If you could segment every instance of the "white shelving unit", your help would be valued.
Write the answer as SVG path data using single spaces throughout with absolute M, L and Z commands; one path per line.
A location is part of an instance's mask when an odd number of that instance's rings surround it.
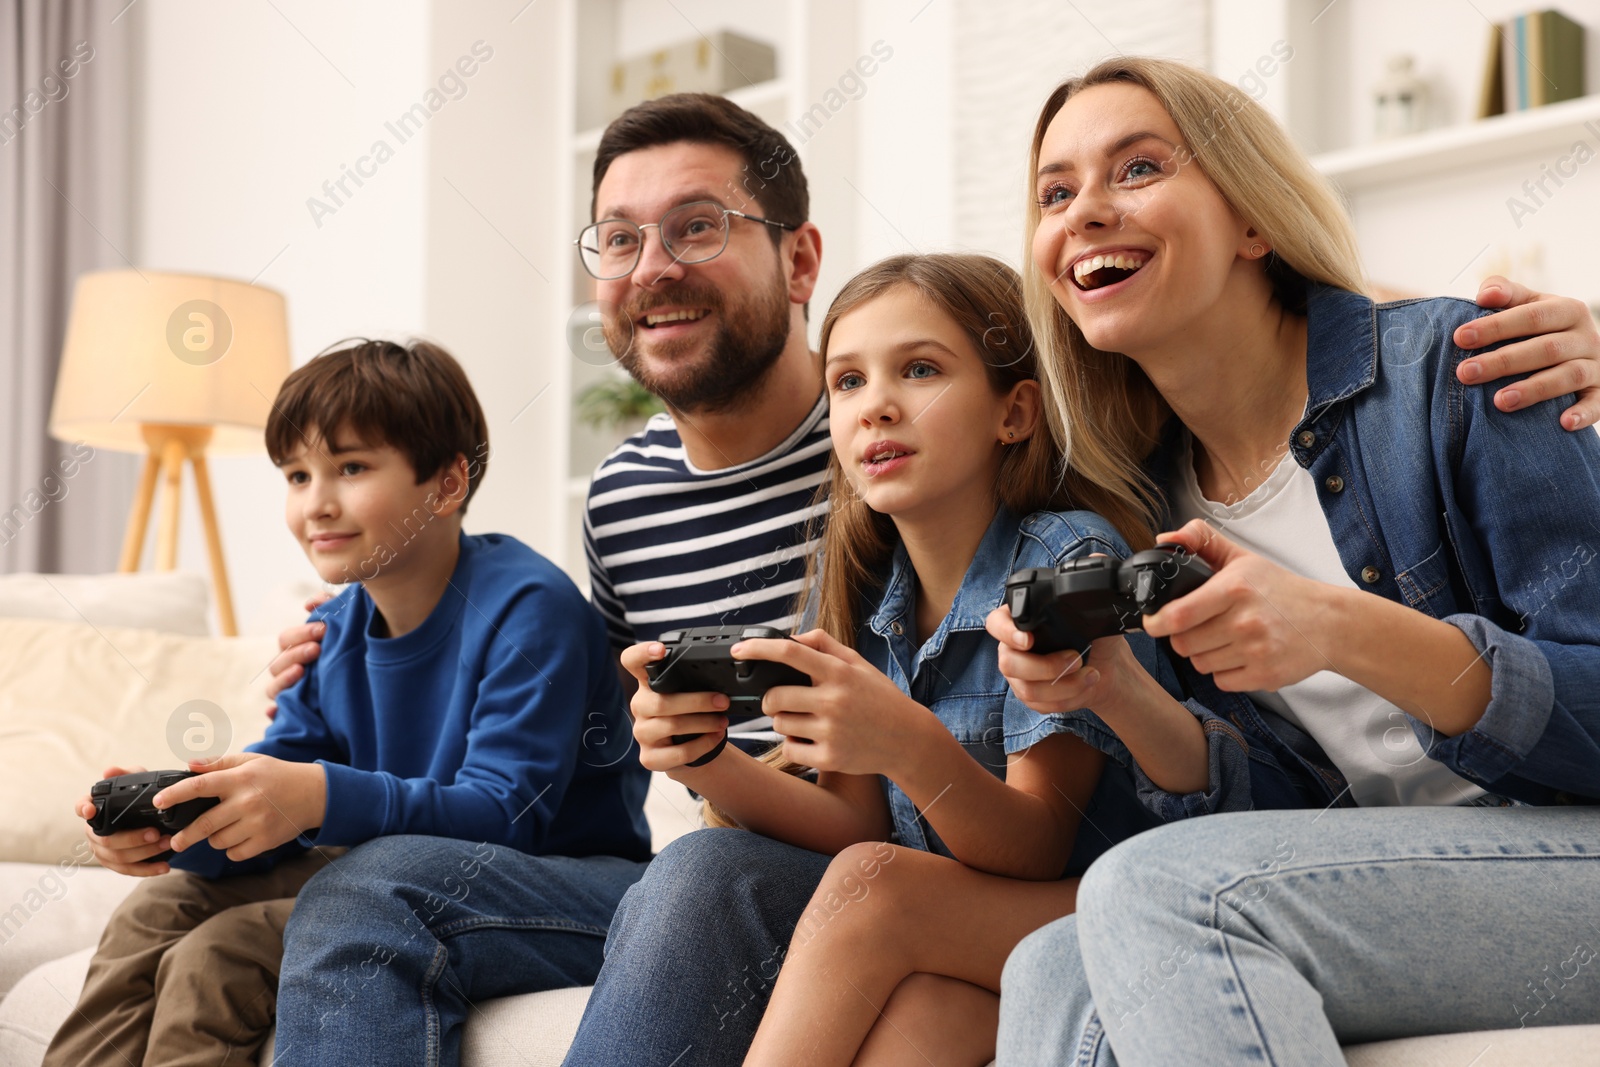
M 1560 156 L 1578 140 L 1585 140 L 1600 154 L 1600 93 L 1570 101 L 1430 131 L 1405 138 L 1319 154 L 1313 160 L 1322 172 L 1335 180 L 1349 194 L 1417 179 L 1436 172 L 1492 165 L 1513 156 L 1544 152 Z
M 1600 304 L 1600 259 L 1593 252 L 1600 229 L 1600 162 L 1572 162 L 1579 141 L 1600 158 L 1600 0 L 1562 0 L 1558 8 L 1588 28 L 1586 86 L 1591 96 L 1481 120 L 1475 117 L 1489 50 L 1491 24 L 1546 6 L 1529 0 L 1406 0 L 1213 0 L 1211 68 L 1257 98 L 1285 123 L 1322 172 L 1339 186 L 1351 211 L 1369 277 L 1390 286 L 1417 292 L 1470 296 L 1488 273 L 1504 273 L 1539 290 L 1559 292 Z M 1395 55 L 1410 55 L 1430 91 L 1429 130 L 1408 137 L 1380 142 L 1373 137 L 1372 90 Z
M 726 29 L 773 44 L 777 51 L 777 79 L 729 91 L 728 97 L 786 133 L 795 144 L 810 183 L 812 215 L 826 229 L 828 258 L 813 307 L 825 307 L 854 264 L 854 195 L 843 178 L 854 173 L 857 134 L 854 108 L 829 117 L 826 127 L 802 141 L 788 124 L 811 108 L 858 59 L 857 0 L 791 0 L 754 4 L 715 0 L 683 0 L 667 5 L 646 0 L 564 0 L 562 9 L 568 72 L 557 110 L 563 129 L 562 191 L 555 206 L 562 228 L 574 236 L 589 222 L 594 159 L 607 121 L 605 103 L 613 62 Z M 557 382 L 566 402 L 553 406 L 565 421 L 565 454 L 559 459 L 566 474 L 565 526 L 568 531 L 566 567 L 585 589 L 582 520 L 591 471 L 616 443 L 617 435 L 595 431 L 573 418 L 573 398 L 588 385 L 623 372 L 586 352 L 567 361 L 566 380 Z M 572 311 L 594 298 L 594 285 L 573 253 L 564 257 L 553 281 Z M 559 351 L 570 351 L 567 317 L 551 336 Z

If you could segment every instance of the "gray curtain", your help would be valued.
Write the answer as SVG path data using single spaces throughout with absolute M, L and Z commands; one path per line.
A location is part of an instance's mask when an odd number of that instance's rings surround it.
M 0 571 L 95 572 L 113 570 L 138 466 L 134 456 L 93 450 L 53 441 L 47 433 L 48 416 L 75 276 L 90 269 L 125 268 L 138 261 L 133 244 L 132 150 L 140 23 L 138 5 L 125 0 L 0 0 Z

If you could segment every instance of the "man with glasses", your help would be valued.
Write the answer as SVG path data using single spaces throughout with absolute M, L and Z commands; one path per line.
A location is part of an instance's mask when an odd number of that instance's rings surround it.
M 830 451 L 824 394 L 804 326 L 822 252 L 799 160 L 784 136 L 721 96 L 683 94 L 635 107 L 607 128 L 597 153 L 592 224 L 577 237 L 575 253 L 596 281 L 608 346 L 624 368 L 670 409 L 601 463 L 590 490 L 585 526 L 593 599 L 605 618 L 615 652 L 675 627 L 703 624 L 793 624 L 789 609 L 814 546 L 804 538 Z M 276 1049 L 284 1064 L 458 1063 L 463 1023 L 483 998 L 592 984 L 599 973 L 610 918 L 623 891 L 645 872 L 643 863 L 621 878 L 617 857 L 534 856 L 455 841 L 398 837 L 367 842 L 305 887 L 285 935 Z M 285 635 L 287 654 L 272 666 L 277 689 L 294 682 L 309 659 L 303 645 L 320 637 L 299 628 Z
M 720 96 L 682 95 L 647 103 L 628 112 L 605 132 L 596 160 L 592 223 L 576 241 L 585 269 L 595 278 L 607 344 L 625 370 L 667 405 L 670 418 L 658 418 L 599 465 L 591 489 L 584 523 L 594 602 L 606 618 L 616 648 L 656 639 L 664 630 L 704 624 L 792 626 L 790 605 L 804 578 L 807 521 L 822 505 L 815 501 L 830 448 L 821 380 L 806 339 L 805 316 L 820 261 L 820 235 L 808 218 L 808 193 L 801 165 L 783 136 Z M 745 728 L 761 732 L 764 719 Z
M 606 618 L 614 650 L 699 624 L 789 626 L 811 544 L 805 537 L 830 452 L 825 393 L 804 325 L 822 254 L 820 232 L 808 218 L 808 188 L 797 155 L 781 133 L 722 97 L 680 93 L 633 107 L 604 131 L 595 163 L 591 223 L 574 242 L 584 268 L 595 278 L 607 345 L 625 369 L 669 408 L 611 454 L 596 471 L 586 507 L 585 537 L 594 603 Z M 585 875 L 586 860 L 499 852 L 484 863 L 463 843 L 459 861 L 408 881 L 404 849 L 369 841 L 305 889 L 288 931 L 279 1005 L 279 1062 L 327 1064 L 382 1062 L 452 1064 L 459 1060 L 461 1024 L 480 999 L 596 983 L 568 1064 L 738 1064 L 747 1048 L 798 918 L 829 859 L 738 830 L 691 833 L 668 847 L 624 896 L 614 922 L 606 922 L 618 900 Z M 1523 366 L 1565 356 L 1564 366 L 1521 386 L 1523 406 L 1593 381 L 1598 344 L 1583 306 L 1504 285 L 1499 302 L 1528 305 L 1477 324 L 1483 344 L 1538 328 L 1552 332 Z M 291 685 L 317 651 L 318 633 L 302 625 L 282 634 L 273 687 Z M 361 915 L 363 931 L 386 923 L 390 937 L 356 942 L 354 926 L 306 919 L 321 914 Z M 1600 389 L 1589 389 L 1583 407 L 1592 426 Z M 1522 369 L 1494 364 L 1490 376 Z

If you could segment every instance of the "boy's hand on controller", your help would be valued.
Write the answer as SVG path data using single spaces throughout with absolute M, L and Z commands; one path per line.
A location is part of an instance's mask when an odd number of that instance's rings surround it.
M 640 747 L 640 762 L 647 770 L 671 772 L 684 769 L 687 764 L 711 751 L 721 740 L 728 726 L 726 711 L 730 705 L 729 697 L 720 693 L 693 693 L 659 694 L 650 688 L 646 665 L 666 656 L 666 646 L 657 641 L 636 644 L 622 651 L 620 658 L 623 668 L 638 680 L 638 687 L 630 703 L 634 737 Z M 672 736 L 701 735 L 683 744 L 673 744 Z
M 1181 543 L 1216 572 L 1200 589 L 1171 602 L 1156 613 L 1144 617 L 1144 631 L 1154 637 L 1170 637 L 1173 651 L 1189 659 L 1195 669 L 1209 675 L 1223 691 L 1276 690 L 1302 680 L 1319 671 L 1337 669 L 1322 651 L 1333 644 L 1320 633 L 1323 622 L 1333 616 L 1328 597 L 1335 587 L 1298 575 L 1227 540 L 1203 520 L 1193 520 L 1176 532 L 1158 535 L 1160 543 Z
M 1086 666 L 1076 649 L 1064 649 L 1043 655 L 1032 653 L 1033 634 L 1017 629 L 1008 605 L 1002 604 L 985 617 L 985 629 L 999 643 L 998 666 L 1015 696 L 1033 710 L 1041 714 L 1059 714 L 1103 705 L 1111 701 L 1118 681 L 1124 677 L 1124 661 L 1131 662 L 1134 669 L 1142 671 L 1127 645 L 1125 637 L 1119 634 L 1094 641 L 1091 646 L 1092 666 Z
M 267 667 L 270 676 L 266 695 L 275 699 L 278 694 L 300 680 L 305 672 L 305 665 L 316 659 L 320 652 L 320 644 L 326 633 L 326 625 L 321 622 L 306 622 L 287 628 L 278 636 L 280 651 Z M 308 613 L 332 599 L 333 594 L 324 591 L 307 600 L 304 606 Z M 270 705 L 266 713 L 269 720 L 276 716 L 276 703 Z
M 92 852 L 100 865 L 117 873 L 137 877 L 147 877 L 166 873 L 170 869 L 165 861 L 149 862 L 149 857 L 165 852 L 170 846 L 170 839 L 153 828 L 133 829 L 101 837 L 86 824 L 84 830 Z M 85 793 L 75 804 L 75 814 L 87 821 L 95 816 L 95 806 L 90 796 Z M 147 769 L 139 766 L 122 767 L 114 766 L 103 770 L 102 778 L 113 778 L 124 774 L 141 773 Z
M 320 827 L 326 811 L 326 775 L 320 764 L 290 762 L 254 753 L 237 753 L 210 760 L 191 760 L 188 768 L 198 776 L 175 783 L 151 798 L 157 808 L 166 808 L 201 797 L 216 797 L 219 803 L 202 814 L 172 838 L 171 847 L 179 853 L 202 839 L 234 861 L 247 860 Z
M 861 655 L 818 628 L 787 639 L 748 639 L 733 645 L 729 653 L 736 659 L 759 659 L 785 664 L 811 677 L 812 686 L 773 686 L 762 699 L 762 712 L 772 717 L 774 731 L 787 737 L 784 754 L 793 761 L 824 771 L 851 774 L 884 774 L 894 777 L 900 765 L 914 758 L 919 733 L 930 725 L 943 731 L 937 719 L 913 701 Z
M 1566 393 L 1576 393 L 1576 402 L 1560 414 L 1560 425 L 1569 430 L 1595 426 L 1600 417 L 1600 328 L 1586 305 L 1575 299 L 1538 293 L 1498 275 L 1483 280 L 1476 301 L 1481 307 L 1505 309 L 1458 327 L 1452 339 L 1459 348 L 1472 350 L 1504 340 L 1512 341 L 1499 349 L 1462 361 L 1456 369 L 1459 380 L 1467 384 L 1482 384 L 1507 376 L 1539 371 L 1528 378 L 1497 390 L 1493 399 L 1498 409 L 1509 413 Z

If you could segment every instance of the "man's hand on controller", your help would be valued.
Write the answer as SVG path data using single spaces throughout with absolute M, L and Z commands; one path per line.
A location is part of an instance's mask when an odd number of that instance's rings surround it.
M 92 852 L 100 866 L 118 873 L 136 877 L 147 877 L 166 873 L 170 869 L 165 861 L 150 862 L 150 857 L 161 854 L 170 848 L 170 839 L 153 828 L 131 829 L 102 837 L 86 824 L 84 830 Z M 87 822 L 95 816 L 96 810 L 91 795 L 85 794 L 79 798 L 74 807 L 76 814 Z M 147 768 L 135 766 L 126 767 L 112 766 L 104 770 L 102 778 L 113 778 L 124 774 L 143 773 Z
M 288 627 L 279 636 L 280 652 L 267 667 L 270 677 L 266 695 L 275 699 L 277 695 L 298 681 L 304 676 L 305 666 L 320 655 L 320 644 L 326 632 L 326 625 L 321 622 L 307 622 Z M 323 592 L 307 600 L 304 606 L 308 613 L 332 599 L 334 594 Z M 269 720 L 275 717 L 277 708 L 275 702 L 265 711 Z
M 730 706 L 729 697 L 720 693 L 657 693 L 650 687 L 646 664 L 662 659 L 668 652 L 662 641 L 637 643 L 621 652 L 621 664 L 639 683 L 630 704 L 630 713 L 634 720 L 633 734 L 640 747 L 640 762 L 648 770 L 670 772 L 687 770 L 687 765 L 707 753 L 721 741 L 728 726 L 727 710 Z M 673 743 L 672 736 L 700 735 L 680 744 Z
M 173 837 L 170 845 L 177 853 L 202 840 L 238 862 L 271 850 L 321 826 L 326 810 L 326 773 L 320 764 L 290 762 L 254 753 L 237 753 L 210 760 L 190 760 L 189 769 L 197 774 L 160 791 L 151 801 L 162 809 L 201 797 L 215 797 L 220 801 Z
M 1504 340 L 1521 338 L 1495 351 L 1464 360 L 1457 368 L 1458 379 L 1466 384 L 1483 384 L 1505 377 L 1538 370 L 1527 379 L 1500 388 L 1493 397 L 1498 410 L 1512 412 L 1554 397 L 1576 392 L 1576 401 L 1560 415 L 1561 425 L 1568 430 L 1595 426 L 1600 419 L 1600 330 L 1586 305 L 1575 299 L 1537 293 L 1498 275 L 1483 280 L 1476 301 L 1482 307 L 1504 309 L 1495 314 L 1461 325 L 1452 337 L 1456 346 L 1469 351 Z

